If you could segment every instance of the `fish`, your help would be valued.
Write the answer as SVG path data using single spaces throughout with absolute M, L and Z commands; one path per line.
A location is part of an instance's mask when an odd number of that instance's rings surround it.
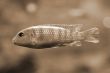
M 43 24 L 41 25 L 33 26 L 23 29 L 16 34 L 12 40 L 13 44 L 24 47 L 32 48 L 37 49 L 52 48 L 56 48 L 64 46 L 82 46 L 82 41 L 87 42 L 93 43 L 96 44 L 100 42 L 98 38 L 96 36 L 100 34 L 99 28 L 95 27 L 94 27 L 84 30 L 81 29 L 85 26 L 82 24 L 69 24 L 71 25 L 63 24 Z

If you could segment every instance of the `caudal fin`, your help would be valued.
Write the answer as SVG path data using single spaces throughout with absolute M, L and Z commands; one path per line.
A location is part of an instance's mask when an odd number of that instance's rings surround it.
M 85 40 L 86 42 L 99 43 L 100 42 L 98 38 L 99 34 L 100 34 L 99 29 L 100 28 L 95 27 L 93 28 L 92 28 L 88 30 L 84 31 L 85 36 L 86 34 L 86 39 Z

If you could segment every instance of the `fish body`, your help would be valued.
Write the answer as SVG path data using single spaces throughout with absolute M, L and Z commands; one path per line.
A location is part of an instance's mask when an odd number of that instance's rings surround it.
M 69 26 L 53 25 L 42 25 L 34 26 L 24 29 L 17 33 L 17 34 L 13 39 L 13 43 L 17 45 L 27 47 L 40 49 L 38 48 L 48 48 L 64 46 L 80 46 L 82 45 L 81 41 L 96 43 L 99 43 L 99 40 L 94 37 L 93 35 L 95 35 L 99 34 L 99 29 L 95 27 L 84 31 L 81 31 L 82 25 L 83 27 L 82 23 L 80 26 L 80 24 L 76 24 L 76 25 Z

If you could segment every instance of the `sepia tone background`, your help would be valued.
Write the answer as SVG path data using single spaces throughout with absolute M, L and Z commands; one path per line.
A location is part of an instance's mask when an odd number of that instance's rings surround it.
M 110 73 L 110 22 L 110 0 L 0 0 L 0 73 Z M 100 30 L 100 42 L 99 44 L 83 43 L 83 46 L 79 47 L 64 47 L 53 49 L 54 48 L 42 49 L 34 49 L 17 46 L 12 44 L 12 39 L 16 34 L 18 32 L 22 29 L 27 28 L 27 27 L 39 24 L 52 24 L 50 23 L 59 24 L 85 24 L 86 28 L 94 26 L 99 28 Z

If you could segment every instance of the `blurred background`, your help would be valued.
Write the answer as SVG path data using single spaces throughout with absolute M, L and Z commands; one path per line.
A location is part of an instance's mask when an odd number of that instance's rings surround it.
M 0 73 L 110 73 L 110 22 L 110 0 L 0 0 Z M 34 49 L 17 46 L 12 44 L 12 39 L 16 34 L 16 33 L 22 29 L 27 28 L 27 27 L 39 24 L 49 24 L 47 23 L 52 24 L 50 23 L 59 24 L 84 24 L 88 27 L 83 27 L 86 28 L 94 26 L 100 28 L 100 42 L 101 43 L 97 44 L 84 43 L 83 46 L 79 47 L 63 47 L 54 49 L 50 48 L 46 49 Z

